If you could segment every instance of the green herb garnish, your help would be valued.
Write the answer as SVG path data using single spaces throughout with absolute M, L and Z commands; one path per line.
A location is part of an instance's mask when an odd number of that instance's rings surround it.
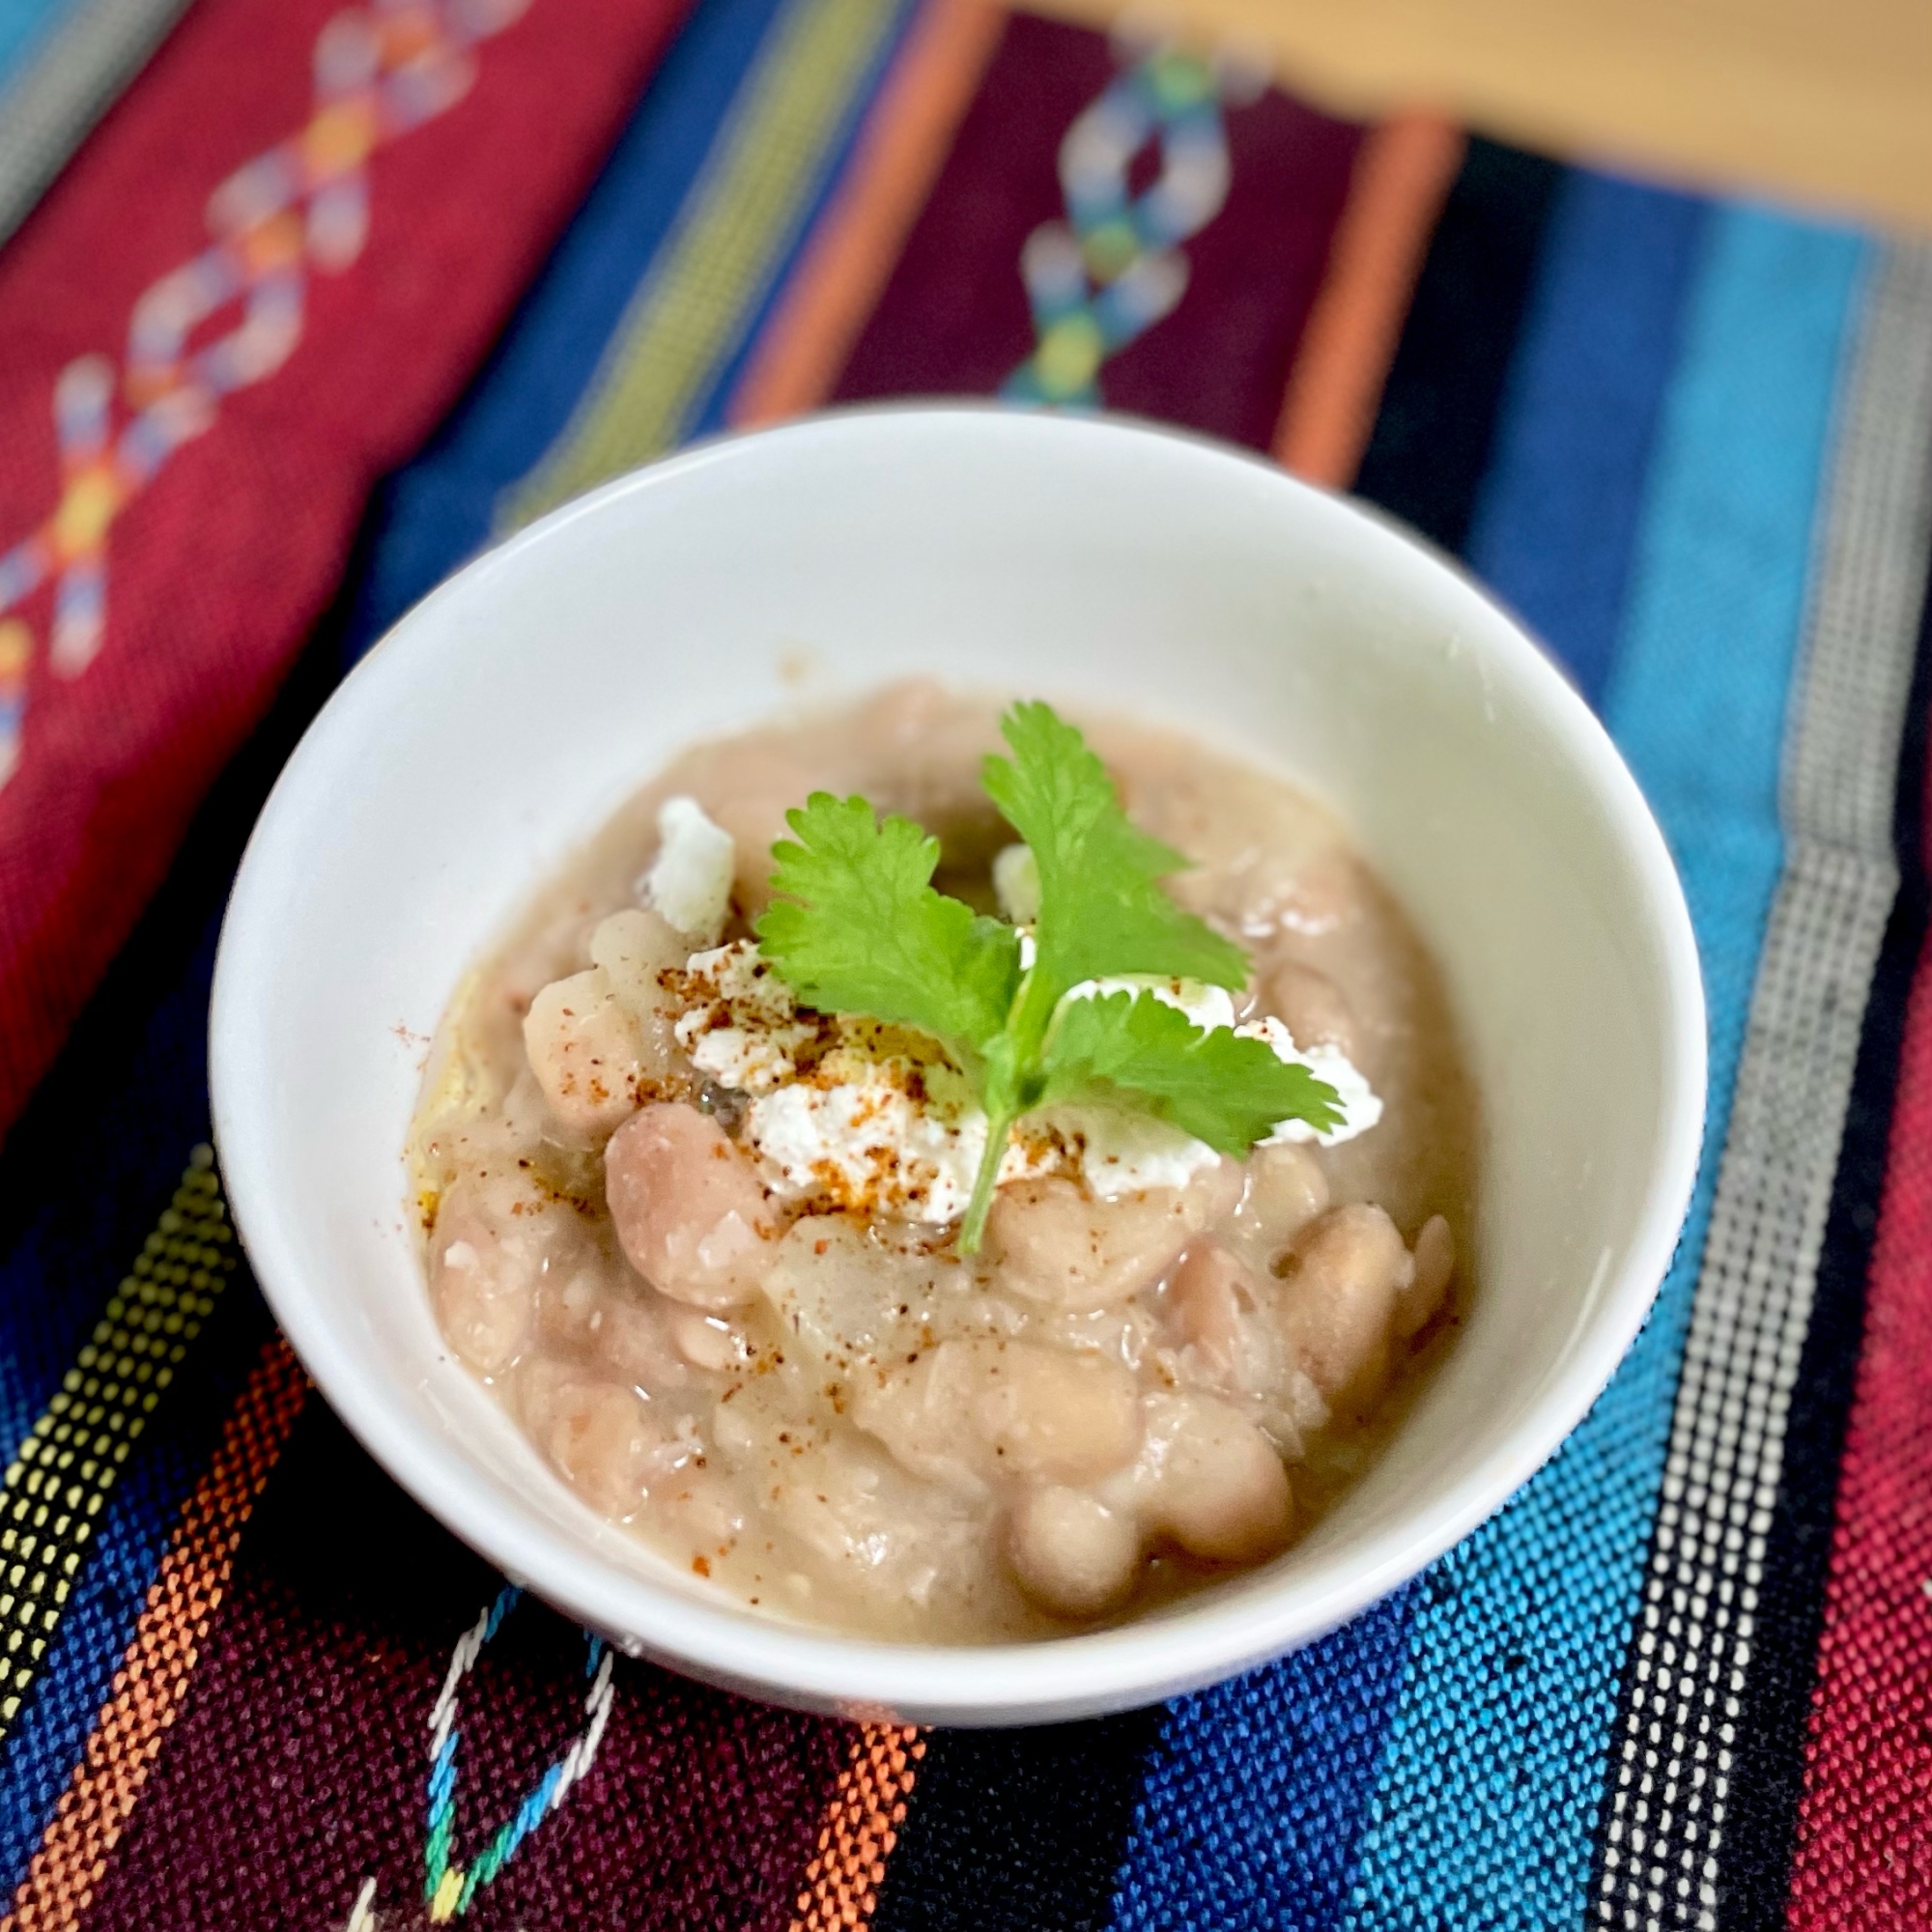
M 1341 1122 L 1337 1094 L 1303 1067 L 1283 1063 L 1264 1040 L 1201 1028 L 1148 991 L 1065 999 L 1086 981 L 1127 975 L 1183 978 L 1238 990 L 1247 980 L 1246 953 L 1171 899 L 1158 881 L 1187 866 L 1184 856 L 1133 827 L 1102 764 L 1078 732 L 1040 701 L 1016 705 L 1001 724 L 1012 756 L 987 756 L 982 786 L 1036 857 L 1041 890 L 1033 961 L 1023 972 L 1017 930 L 932 889 L 940 843 L 904 817 L 879 819 L 868 801 L 816 793 L 786 817 L 796 838 L 774 845 L 773 902 L 755 925 L 761 952 L 805 1005 L 907 1026 L 935 1037 L 959 1063 L 989 1121 L 988 1142 L 959 1238 L 962 1251 L 977 1249 L 1013 1122 L 1042 1106 L 1106 1097 L 1139 1106 L 1227 1154 L 1239 1155 L 1290 1118 L 1325 1129 Z

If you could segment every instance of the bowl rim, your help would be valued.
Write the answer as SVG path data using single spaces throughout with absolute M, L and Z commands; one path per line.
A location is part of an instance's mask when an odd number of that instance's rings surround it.
M 1419 1573 L 1502 1507 L 1556 1451 L 1606 1384 L 1644 1322 L 1670 1264 L 1699 1170 L 1707 1095 L 1706 1020 L 1701 974 L 1688 904 L 1662 831 L 1609 734 L 1559 667 L 1512 613 L 1450 556 L 1378 509 L 1293 476 L 1264 457 L 1189 431 L 1121 415 L 1071 417 L 979 401 L 866 404 L 711 438 L 600 485 L 472 558 L 404 613 L 331 693 L 279 775 L 243 851 L 219 937 L 211 1003 L 209 1059 L 213 1127 L 230 1211 L 271 1312 L 321 1392 L 362 1446 L 415 1500 L 506 1575 L 627 1650 L 727 1689 L 814 1710 L 967 1725 L 1042 1722 L 1133 1707 L 1202 1687 L 1316 1640 Z M 1660 1144 L 1625 1263 L 1603 1282 L 1589 1338 L 1538 1390 L 1510 1435 L 1430 1506 L 1368 1533 L 1345 1571 L 1280 1594 L 1205 1592 L 1173 1613 L 1090 1634 L 972 1647 L 880 1642 L 702 1601 L 614 1565 L 492 1493 L 454 1439 L 386 1403 L 359 1378 L 281 1223 L 242 1044 L 257 959 L 271 950 L 274 879 L 300 852 L 291 840 L 303 804 L 354 741 L 355 722 L 380 696 L 423 614 L 623 497 L 668 488 L 756 446 L 856 436 L 951 435 L 961 422 L 1002 424 L 1001 435 L 1151 440 L 1247 470 L 1321 515 L 1359 520 L 1413 553 L 1493 617 L 1474 645 L 1505 659 L 1538 695 L 1541 724 L 1609 822 L 1653 923 L 1668 1021 Z

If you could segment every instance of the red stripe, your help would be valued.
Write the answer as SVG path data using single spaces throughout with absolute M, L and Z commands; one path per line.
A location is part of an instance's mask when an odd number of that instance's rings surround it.
M 1062 137 L 1120 71 L 1105 39 L 1082 29 L 1015 14 L 927 203 L 837 387 L 840 401 L 898 395 L 996 391 L 1037 344 L 1021 275 L 1021 252 L 1032 231 L 1065 213 L 1059 171 Z M 1189 278 L 1178 307 L 1103 364 L 1098 381 L 1107 407 L 1182 424 L 1266 450 L 1272 442 L 1290 364 L 1321 282 L 1329 244 L 1345 202 L 1361 131 L 1270 92 L 1224 111 L 1232 176 L 1225 206 L 1183 244 Z
M 135 1806 L 167 1733 L 189 1691 L 203 1640 L 227 1590 L 237 1542 L 305 1403 L 308 1383 L 286 1342 L 278 1336 L 266 1346 L 228 1420 L 213 1461 L 188 1498 L 101 1712 L 29 1865 L 0 1932 L 69 1932 L 86 1918 L 99 1882 Z
M 1910 999 L 1885 1184 L 1869 1279 L 1864 1338 L 1843 1460 L 1789 1909 L 1792 1931 L 1923 1932 L 1932 1922 L 1932 947 L 1919 959 Z
M 768 325 L 732 399 L 728 417 L 735 428 L 783 420 L 823 404 L 877 300 L 1008 25 L 1004 9 L 990 0 L 925 0 L 867 118 L 855 156 Z
M 115 1852 L 97 1878 L 88 1932 L 261 1932 L 265 1927 L 342 1928 L 366 1886 L 378 1926 L 421 1927 L 433 1717 L 457 1640 L 497 1593 L 501 1580 L 421 1514 L 313 1404 L 277 1465 L 236 1554 L 227 1591 L 199 1644 L 200 1660 Z M 639 1663 L 617 1661 L 609 1723 L 588 1773 L 526 1839 L 458 1922 L 478 1932 L 649 1926 L 674 1932 L 784 1932 L 851 1739 L 846 1727 L 708 1690 Z M 532 1600 L 516 1607 L 460 1685 L 452 1864 L 468 1868 L 583 1728 L 588 1677 L 584 1634 Z
M 105 535 L 107 623 L 97 656 L 77 677 L 50 666 L 51 584 L 20 600 L 0 589 L 0 719 L 4 723 L 8 663 L 31 641 L 19 767 L 0 789 L 0 1131 L 9 1123 L 164 869 L 195 802 L 264 707 L 285 667 L 334 593 L 370 486 L 418 446 L 450 405 L 578 202 L 685 0 L 533 0 L 529 13 L 481 41 L 468 91 L 377 147 L 366 162 L 367 239 L 350 261 L 328 262 L 327 240 L 308 245 L 296 311 L 299 337 L 274 371 L 224 396 L 207 430 L 184 442 L 113 518 Z M 210 244 L 213 193 L 237 168 L 294 137 L 304 168 L 327 174 L 358 138 L 355 107 L 319 117 L 319 36 L 332 18 L 339 74 L 347 33 L 373 17 L 337 0 L 201 0 L 128 96 L 116 107 L 0 261 L 0 557 L 36 533 L 86 552 L 93 508 L 140 467 L 128 452 L 66 499 L 54 414 L 57 379 L 80 357 L 98 356 L 114 383 L 116 429 L 148 399 L 128 332 L 137 300 Z M 440 21 L 486 12 L 486 0 L 419 0 L 382 11 L 383 52 L 409 87 L 460 68 L 423 69 Z M 248 244 L 270 255 L 316 233 L 298 220 L 260 224 Z M 188 351 L 231 332 L 240 309 L 232 303 L 190 337 Z

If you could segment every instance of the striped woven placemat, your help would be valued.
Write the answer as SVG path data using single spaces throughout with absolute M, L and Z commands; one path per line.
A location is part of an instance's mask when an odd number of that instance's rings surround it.
M 337 14 L 307 0 L 200 0 L 0 261 L 0 1421 L 15 1450 L 0 1506 L 0 1875 L 17 1925 L 985 1928 L 1926 1926 L 1932 1912 L 1932 1073 L 1925 942 L 1925 591 L 1932 521 L 1932 251 L 1555 163 L 1415 114 L 1365 128 L 1316 113 L 1243 68 L 965 0 L 700 0 L 682 21 L 612 0 L 401 0 Z M 1593 1414 L 1514 1504 L 1414 1583 L 1308 1652 L 1171 1707 L 1031 1734 L 848 1728 L 733 1700 L 604 1653 L 448 1540 L 371 1466 L 307 1388 L 237 1260 L 208 1159 L 202 1037 L 213 929 L 240 843 L 278 761 L 345 666 L 415 597 L 497 534 L 590 483 L 695 437 L 838 400 L 960 392 L 1149 414 L 1236 440 L 1409 521 L 1525 613 L 1606 721 L 1655 806 L 1684 873 L 1711 998 L 1712 1127 L 1690 1222 L 1653 1320 Z

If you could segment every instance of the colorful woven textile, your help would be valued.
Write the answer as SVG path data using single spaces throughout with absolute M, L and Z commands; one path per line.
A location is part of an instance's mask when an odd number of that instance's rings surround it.
M 1927 954 L 1927 558 L 1932 537 L 1932 249 L 1562 166 L 1415 116 L 1363 128 L 1311 111 L 1243 70 L 967 0 L 198 0 L 0 253 L 0 1885 L 10 1928 L 631 1927 L 996 1931 L 1932 1926 L 1932 955 Z M 1378 503 L 1462 557 L 1547 639 L 1624 747 L 1682 865 L 1711 996 L 1712 1125 L 1691 1217 L 1652 1321 L 1590 1418 L 1515 1503 L 1413 1584 L 1310 1651 L 1167 1708 L 1028 1734 L 847 1727 L 731 1699 L 618 1658 L 501 1583 L 376 1471 L 307 1387 L 238 1258 L 208 1152 L 203 1038 L 213 931 L 240 845 L 279 761 L 345 666 L 412 600 L 503 528 L 686 439 L 838 400 L 942 391 L 1136 412 L 1234 439 Z M 14 4 L 44 50 L 82 12 Z
M 0 8 L 0 241 L 12 233 L 86 133 L 182 13 L 186 0 L 11 0 Z

